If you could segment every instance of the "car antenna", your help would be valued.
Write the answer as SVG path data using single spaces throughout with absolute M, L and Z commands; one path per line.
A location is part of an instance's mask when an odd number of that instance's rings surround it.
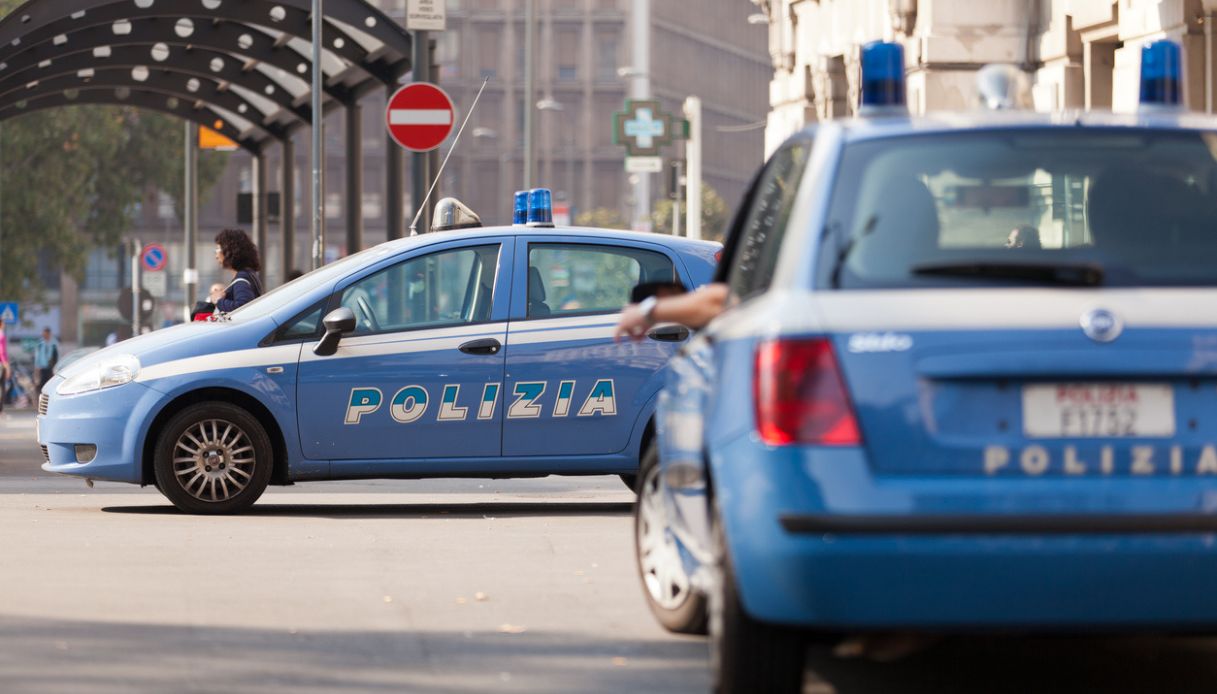
M 455 136 L 454 141 L 436 173 L 435 177 L 416 213 L 409 228 L 411 237 L 417 235 L 417 224 L 436 186 L 441 179 L 442 173 L 448 161 L 459 142 L 461 136 L 472 114 L 476 108 L 489 79 L 487 76 L 479 89 L 472 104 Z

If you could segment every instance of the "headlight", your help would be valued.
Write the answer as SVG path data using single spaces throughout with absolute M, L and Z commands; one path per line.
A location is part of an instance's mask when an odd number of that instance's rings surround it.
M 56 391 L 58 395 L 72 395 L 126 384 L 135 379 L 139 372 L 140 364 L 137 358 L 131 355 L 115 355 L 103 359 L 66 378 L 58 387 Z

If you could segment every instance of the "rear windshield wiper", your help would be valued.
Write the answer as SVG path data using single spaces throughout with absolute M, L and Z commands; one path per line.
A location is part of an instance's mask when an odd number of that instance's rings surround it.
M 1073 286 L 1095 286 L 1103 283 L 1104 269 L 1097 264 L 1073 263 L 1050 263 L 995 261 L 980 261 L 939 262 L 916 265 L 911 270 L 912 274 L 960 277 L 1013 279 L 1037 283 Z

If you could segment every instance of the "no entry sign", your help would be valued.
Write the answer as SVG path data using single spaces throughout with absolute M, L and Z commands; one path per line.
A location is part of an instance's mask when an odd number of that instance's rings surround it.
M 389 100 L 386 110 L 386 123 L 389 133 L 402 147 L 415 152 L 425 152 L 437 148 L 452 131 L 455 120 L 455 109 L 452 101 L 446 92 L 433 84 L 420 82 L 407 85 L 398 90 Z

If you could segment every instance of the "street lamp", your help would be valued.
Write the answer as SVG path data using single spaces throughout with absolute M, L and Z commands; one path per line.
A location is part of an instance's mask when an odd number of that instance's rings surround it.
M 499 189 L 494 207 L 499 214 L 505 209 L 510 211 L 509 202 L 508 184 L 510 177 L 507 166 L 509 161 L 508 153 L 499 151 L 498 156 L 499 168 L 498 175 Z M 488 144 L 492 141 L 497 142 L 499 138 L 499 133 L 490 127 L 478 126 L 471 131 L 474 139 L 484 141 Z
M 569 205 L 573 201 L 575 176 L 574 167 L 574 152 L 575 146 L 574 125 L 573 118 L 568 127 L 566 153 L 566 201 Z M 565 106 L 550 95 L 536 103 L 536 108 L 540 111 L 547 111 L 557 113 L 566 112 Z M 552 183 L 553 173 L 552 148 L 547 154 L 548 181 Z

